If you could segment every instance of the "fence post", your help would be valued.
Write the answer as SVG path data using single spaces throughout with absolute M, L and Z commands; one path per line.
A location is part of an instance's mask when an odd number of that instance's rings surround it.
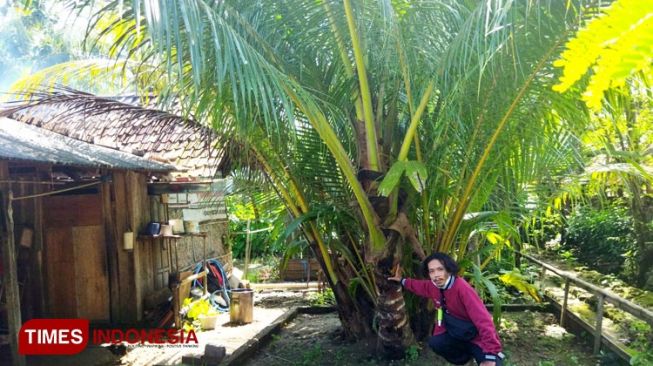
M 540 275 L 539 284 L 540 290 L 542 290 L 544 286 L 544 280 L 546 272 L 546 269 L 543 265 L 542 268 Z
M 594 355 L 598 355 L 601 346 L 602 336 L 602 322 L 604 306 L 604 299 L 606 297 L 602 294 L 597 294 L 598 298 L 597 312 L 596 317 L 596 327 L 594 337 L 595 337 L 594 342 Z
M 561 311 L 560 322 L 560 326 L 564 327 L 564 323 L 567 313 L 568 293 L 569 295 L 570 280 L 569 278 L 565 278 L 565 282 L 564 295 L 563 303 Z

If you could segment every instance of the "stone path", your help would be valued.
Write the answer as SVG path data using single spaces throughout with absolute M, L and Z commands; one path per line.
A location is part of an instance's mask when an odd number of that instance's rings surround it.
M 28 358 L 28 365 L 38 366 L 43 365 L 73 365 L 96 366 L 123 365 L 143 366 L 156 365 L 181 365 L 183 355 L 198 353 L 204 354 L 206 344 L 220 345 L 225 347 L 227 358 L 234 352 L 276 321 L 293 307 L 307 304 L 306 295 L 308 291 L 294 291 L 286 291 L 280 290 L 272 291 L 268 290 L 255 292 L 253 315 L 253 322 L 245 325 L 230 325 L 229 313 L 220 314 L 216 322 L 216 329 L 197 333 L 198 344 L 192 347 L 176 345 L 176 347 L 160 345 L 128 345 L 126 354 L 122 356 L 114 354 L 107 347 L 93 346 L 87 347 L 82 353 L 71 356 L 44 356 Z M 0 365 L 4 364 L 0 357 Z
M 150 365 L 174 365 L 181 364 L 181 360 L 184 355 L 194 353 L 199 353 L 203 354 L 206 344 L 220 345 L 225 347 L 227 355 L 231 354 L 279 317 L 289 310 L 288 308 L 261 308 L 255 306 L 253 314 L 254 318 L 252 323 L 244 325 L 234 326 L 229 323 L 229 313 L 221 314 L 218 318 L 215 330 L 197 333 L 199 343 L 196 347 L 186 348 L 174 348 L 169 346 L 151 347 L 138 345 L 132 348 L 121 360 L 121 365 L 128 365 L 141 366 Z

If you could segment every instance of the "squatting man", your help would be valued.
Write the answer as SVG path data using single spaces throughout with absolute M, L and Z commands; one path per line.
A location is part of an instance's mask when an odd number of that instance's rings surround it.
M 427 342 L 430 348 L 449 362 L 456 365 L 463 365 L 473 358 L 479 366 L 501 366 L 504 356 L 502 352 L 502 346 L 490 314 L 474 289 L 461 277 L 457 276 L 459 265 L 447 254 L 436 252 L 427 257 L 422 264 L 425 273 L 430 279 L 421 279 L 403 278 L 401 268 L 398 264 L 394 276 L 387 279 L 400 282 L 403 287 L 419 296 L 431 299 L 436 307 L 436 322 L 432 335 Z

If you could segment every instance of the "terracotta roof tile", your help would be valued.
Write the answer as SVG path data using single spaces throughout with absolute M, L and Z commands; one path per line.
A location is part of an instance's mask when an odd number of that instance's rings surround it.
M 168 118 L 147 118 L 142 116 L 135 118 L 133 113 L 128 110 L 112 110 L 92 113 L 70 112 L 68 106 L 64 102 L 56 104 L 45 104 L 27 107 L 12 113 L 11 118 L 34 125 L 87 142 L 107 146 L 113 144 L 126 151 L 143 151 L 147 156 L 152 154 L 164 158 L 188 169 L 185 176 L 194 177 L 206 177 L 215 175 L 219 164 L 222 160 L 222 151 L 214 148 L 207 149 L 207 141 L 212 137 L 211 131 L 195 122 L 184 121 L 182 118 L 172 115 Z M 139 111 L 163 113 L 140 108 Z M 216 144 L 218 138 L 214 137 L 211 146 Z

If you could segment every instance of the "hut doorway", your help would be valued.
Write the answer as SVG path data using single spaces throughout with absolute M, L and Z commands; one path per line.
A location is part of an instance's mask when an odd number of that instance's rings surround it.
M 88 194 L 66 195 L 45 197 L 43 201 L 44 251 L 43 263 L 45 272 L 46 290 L 46 314 L 51 317 L 60 318 L 84 318 L 94 322 L 110 322 L 110 296 L 107 263 L 107 250 L 103 223 L 101 194 L 95 191 Z

